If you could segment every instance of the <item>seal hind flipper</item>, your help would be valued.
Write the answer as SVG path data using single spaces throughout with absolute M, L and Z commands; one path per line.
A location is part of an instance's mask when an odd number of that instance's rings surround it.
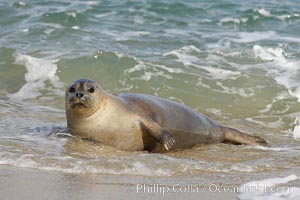
M 171 133 L 163 129 L 156 123 L 151 120 L 142 120 L 144 121 L 139 121 L 140 126 L 142 130 L 148 133 L 156 139 L 154 140 L 156 140 L 163 145 L 166 150 L 168 151 L 175 145 L 175 141 Z
M 229 142 L 237 144 L 247 144 L 254 145 L 267 146 L 268 144 L 265 140 L 257 136 L 252 136 L 229 127 L 226 127 L 222 126 L 223 133 L 225 138 L 224 142 Z

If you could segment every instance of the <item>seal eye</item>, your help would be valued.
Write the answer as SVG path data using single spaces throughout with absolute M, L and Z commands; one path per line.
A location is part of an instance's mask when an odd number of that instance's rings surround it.
M 72 86 L 69 90 L 70 93 L 74 93 L 75 92 L 75 88 L 73 87 Z
M 92 87 L 88 89 L 88 92 L 93 93 L 94 92 L 94 88 Z

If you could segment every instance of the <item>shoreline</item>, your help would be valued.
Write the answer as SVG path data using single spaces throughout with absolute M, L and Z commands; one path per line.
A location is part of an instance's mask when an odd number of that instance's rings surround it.
M 60 172 L 50 171 L 45 171 L 37 169 L 22 168 L 5 165 L 0 165 L 0 190 L 1 198 L 13 200 L 25 199 L 29 199 L 33 200 L 38 199 L 52 199 L 86 199 L 90 200 L 97 199 L 129 199 L 133 200 L 144 199 L 199 199 L 199 197 L 206 199 L 221 199 L 225 200 L 233 199 L 237 199 L 237 194 L 228 192 L 211 192 L 206 188 L 196 190 L 196 187 L 185 188 L 181 188 L 179 184 L 183 185 L 187 183 L 172 183 L 172 178 L 165 186 L 161 184 L 149 184 L 149 177 L 137 177 L 95 174 L 91 175 L 77 174 L 68 174 Z M 166 185 L 173 185 L 174 188 Z M 170 191 L 166 191 L 168 187 Z

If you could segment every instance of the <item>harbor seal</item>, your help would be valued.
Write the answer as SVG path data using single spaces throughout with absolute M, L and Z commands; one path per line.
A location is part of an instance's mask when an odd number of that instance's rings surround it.
M 115 147 L 121 150 L 132 151 L 141 151 L 146 150 L 152 152 L 162 152 L 177 149 L 183 149 L 190 148 L 198 144 L 202 144 L 226 142 L 241 144 L 266 145 L 266 141 L 259 137 L 246 134 L 232 128 L 223 126 L 218 124 L 206 116 L 182 104 L 169 100 L 158 97 L 145 94 L 122 93 L 114 95 L 107 92 L 98 84 L 95 81 L 87 79 L 80 79 L 75 81 L 66 89 L 65 102 L 65 106 L 68 130 L 74 135 L 84 138 L 92 139 L 106 145 Z

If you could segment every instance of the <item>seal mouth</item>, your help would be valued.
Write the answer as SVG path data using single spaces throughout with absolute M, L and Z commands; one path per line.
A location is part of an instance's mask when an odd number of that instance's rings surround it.
M 76 102 L 78 103 L 73 103 L 71 106 L 71 108 L 87 108 L 87 104 L 86 106 L 85 104 L 81 102 Z

